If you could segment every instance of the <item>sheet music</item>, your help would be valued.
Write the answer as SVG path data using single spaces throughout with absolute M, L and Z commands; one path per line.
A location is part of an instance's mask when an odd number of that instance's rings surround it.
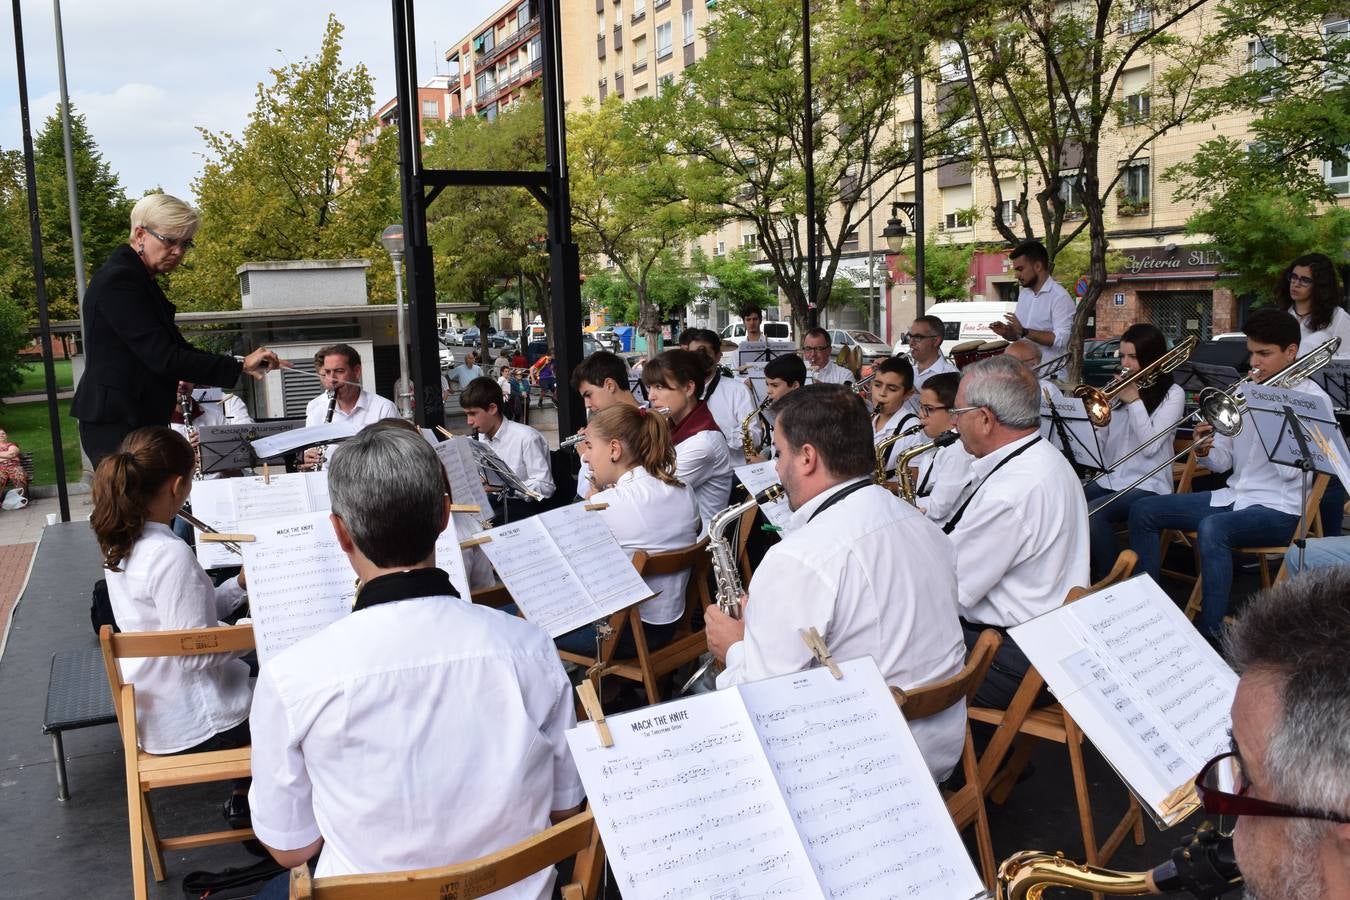
M 355 576 L 346 557 L 339 547 L 326 510 L 253 523 L 252 527 L 256 542 L 242 544 L 249 591 L 249 600 L 260 664 L 264 665 L 276 654 L 350 612 L 355 596 Z
M 256 521 L 303 512 L 328 510 L 330 503 L 325 472 L 272 474 L 270 481 L 262 476 L 250 476 L 193 482 L 191 497 L 193 515 L 222 532 L 248 532 Z M 200 531 L 196 531 L 196 551 L 199 562 L 205 568 L 226 567 L 239 565 L 239 556 L 228 551 L 219 543 L 202 541 Z
M 354 436 L 360 430 L 353 422 L 332 422 L 303 428 L 297 428 L 253 441 L 252 446 L 254 454 L 259 460 L 275 458 L 296 450 L 320 444 L 343 440 Z
M 198 426 L 198 431 L 203 462 L 202 469 L 205 474 L 234 469 L 242 469 L 253 465 L 254 459 L 251 442 L 256 439 L 279 434 L 303 426 L 304 419 L 288 419 L 251 423 L 239 423 Z
M 1339 357 L 1332 360 L 1312 375 L 1312 379 L 1322 387 L 1332 399 L 1333 406 L 1340 411 L 1350 409 L 1350 359 Z
M 1253 384 L 1244 387 L 1242 391 L 1258 435 L 1267 454 L 1275 464 L 1292 465 L 1302 460 L 1303 455 L 1285 414 L 1285 407 L 1289 407 L 1298 419 L 1311 455 L 1310 462 L 1314 470 L 1341 478 L 1343 484 L 1350 484 L 1350 468 L 1346 446 L 1329 399 L 1318 394 Z
M 1042 438 L 1057 448 L 1064 449 L 1059 430 L 1055 427 L 1052 407 L 1062 421 L 1070 437 L 1070 450 L 1079 464 L 1105 470 L 1097 430 L 1088 419 L 1083 399 L 1074 396 L 1052 395 L 1043 390 L 1041 401 L 1041 416 L 1040 433 Z
M 595 726 L 584 721 L 567 735 L 623 894 L 636 900 L 697 898 L 822 897 L 868 900 L 900 896 L 952 900 L 977 896 L 984 890 L 908 728 L 871 658 L 841 663 L 842 681 L 820 667 L 607 718 L 615 746 L 600 748 Z
M 481 518 L 488 519 L 492 514 L 473 451 L 471 438 L 456 436 L 434 445 L 434 449 L 444 468 L 450 483 L 453 504 L 479 505 Z
M 630 900 L 692 900 L 696 898 L 824 898 L 802 844 L 738 691 L 712 692 L 608 718 L 615 746 L 601 748 L 594 725 L 584 721 L 566 734 L 573 758 L 587 791 L 622 895 Z
M 752 495 L 756 495 L 769 487 L 780 483 L 773 461 L 734 467 L 736 476 Z M 791 515 L 791 511 L 786 494 L 780 500 L 767 504 L 761 504 L 760 508 L 770 523 L 781 528 L 786 528 Z
M 487 442 L 469 439 L 469 447 L 479 468 L 488 485 L 499 488 L 508 488 L 522 496 L 540 499 L 537 493 L 526 486 L 520 478 L 495 452 Z
M 653 595 L 602 519 L 579 502 L 487 531 L 491 540 L 481 546 L 526 618 L 554 637 L 599 620 Z
M 455 519 L 461 514 L 453 514 L 447 526 L 438 537 L 435 546 L 436 566 L 447 573 L 453 586 L 461 599 L 472 603 L 471 586 L 463 553 L 459 544 L 461 539 Z
M 1173 824 L 1178 812 L 1163 803 L 1170 793 L 1190 780 L 1210 757 L 1228 748 L 1229 711 L 1238 678 L 1152 579 L 1143 574 L 1010 629 L 1010 634 L 1042 674 L 1057 698 L 1119 774 L 1162 823 Z

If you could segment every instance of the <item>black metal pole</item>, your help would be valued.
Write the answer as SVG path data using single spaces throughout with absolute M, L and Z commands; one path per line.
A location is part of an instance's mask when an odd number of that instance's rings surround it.
M 922 73 L 921 68 L 915 67 L 913 95 L 914 101 L 914 173 L 915 195 L 912 221 L 915 237 L 914 263 L 916 286 L 916 318 L 925 314 L 926 287 L 924 253 L 925 245 L 924 198 L 924 135 Z
M 436 302 L 433 259 L 426 226 L 426 199 L 422 174 L 415 46 L 414 0 L 393 0 L 394 47 L 397 89 L 400 181 L 406 261 L 411 351 L 411 377 L 417 388 L 415 415 L 419 426 L 430 428 L 444 424 L 444 406 L 441 394 Z
M 811 62 L 810 21 L 810 0 L 802 0 L 804 114 L 805 123 L 803 147 L 806 200 L 805 211 L 807 221 L 805 262 L 807 269 L 809 327 L 814 328 L 819 326 L 817 252 L 816 207 L 814 161 L 814 119 Z
M 49 418 L 49 424 L 61 517 L 62 522 L 70 522 L 69 498 L 66 484 L 65 467 L 50 328 L 39 212 L 36 189 L 34 156 L 26 77 L 26 64 L 22 30 L 20 0 L 12 0 L 13 23 L 19 99 L 21 114 L 23 149 L 33 264 Z
M 558 426 L 560 435 L 571 435 L 585 423 L 581 397 L 571 386 L 571 373 L 582 357 L 582 311 L 580 289 L 579 251 L 572 239 L 570 217 L 570 192 L 568 178 L 564 116 L 565 102 L 562 66 L 562 27 L 560 13 L 561 0 L 542 0 L 539 6 L 541 17 L 543 102 L 548 202 L 548 224 L 552 321 L 555 334 L 551 336 L 558 389 Z

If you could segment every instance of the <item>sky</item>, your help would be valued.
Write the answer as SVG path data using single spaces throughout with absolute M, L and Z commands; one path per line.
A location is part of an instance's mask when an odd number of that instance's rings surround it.
M 61 9 L 68 89 L 73 109 L 84 114 L 92 137 L 131 198 L 155 187 L 190 200 L 192 182 L 200 171 L 205 147 L 197 128 L 240 134 L 254 105 L 258 82 L 271 82 L 270 69 L 317 56 L 329 12 L 345 26 L 342 43 L 344 65 L 365 64 L 374 76 L 377 106 L 394 95 L 392 3 L 379 0 L 138 0 L 129 4 L 100 0 L 62 0 Z M 35 135 L 60 102 L 52 0 L 22 0 L 23 30 L 32 131 Z M 415 8 L 419 83 L 445 69 L 444 51 L 502 5 L 505 0 L 425 0 Z M 0 149 L 22 149 L 22 131 L 12 17 L 6 13 L 0 34 Z

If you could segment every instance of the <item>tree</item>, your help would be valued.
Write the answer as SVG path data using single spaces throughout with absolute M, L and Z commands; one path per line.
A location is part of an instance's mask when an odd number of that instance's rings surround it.
M 970 267 L 974 257 L 975 243 L 957 244 L 949 237 L 930 233 L 924 244 L 924 283 L 927 297 L 934 302 L 969 299 L 972 281 Z M 900 261 L 900 267 L 912 276 L 916 273 L 912 258 L 904 255 Z
M 196 239 L 197 248 L 169 281 L 169 295 L 183 307 L 194 309 L 225 309 L 238 307 L 237 265 L 258 260 L 365 257 L 373 260 L 367 285 L 374 302 L 393 302 L 394 286 L 391 264 L 378 239 L 386 226 L 402 219 L 397 190 L 395 132 L 388 129 L 372 140 L 376 123 L 370 112 L 374 102 L 373 82 L 364 64 L 344 68 L 341 58 L 342 25 L 330 15 L 317 57 L 270 70 L 271 84 L 258 84 L 255 107 L 241 136 L 201 130 L 209 158 L 194 186 L 203 220 Z
M 725 255 L 709 257 L 697 248 L 691 256 L 691 268 L 703 275 L 705 280 L 701 295 L 714 307 L 721 307 L 736 316 L 743 307 L 754 306 L 763 309 L 771 306 L 774 298 L 768 287 L 765 272 L 752 266 L 750 253 L 745 250 L 737 250 Z
M 978 9 L 958 0 L 960 14 L 939 55 L 939 80 L 947 82 L 949 111 L 971 143 L 970 160 L 985 170 L 994 187 L 993 225 L 1010 244 L 1036 236 L 1044 239 L 1053 261 L 1059 250 L 1085 231 L 1090 243 L 1086 293 L 1076 311 L 1070 343 L 1069 380 L 1076 380 L 1081 367 L 1083 334 L 1106 282 L 1108 245 L 1106 210 L 1131 161 L 1139 159 L 1157 137 L 1185 122 L 1195 122 L 1219 110 L 1203 99 L 1227 51 L 1225 35 L 1205 32 L 1198 13 L 1208 0 L 1104 0 L 1089 4 L 996 4 Z M 1141 92 L 1125 97 L 1126 74 L 1150 66 L 1152 80 Z M 1120 146 L 1118 159 L 1103 159 L 1103 149 Z M 1016 197 L 1005 197 L 1004 180 L 1012 180 Z M 1005 215 L 1004 199 L 1011 200 L 1012 216 Z
M 661 318 L 665 319 L 674 311 L 685 308 L 696 300 L 700 292 L 699 280 L 693 269 L 685 267 L 674 253 L 668 252 L 660 257 L 649 272 L 647 290 L 649 302 L 656 308 Z M 624 323 L 638 321 L 641 313 L 635 292 L 626 278 L 603 269 L 588 276 L 582 287 L 583 296 L 597 312 L 603 309 L 614 321 Z
M 723 216 L 715 183 L 702 160 L 682 158 L 646 124 L 650 117 L 647 99 L 627 105 L 615 94 L 597 106 L 588 99 L 580 110 L 571 110 L 567 117 L 570 185 L 574 234 L 581 251 L 594 260 L 593 267 L 602 260 L 612 262 L 629 286 L 637 303 L 636 328 L 646 337 L 649 353 L 654 356 L 660 348 L 661 304 L 653 293 L 653 276 L 670 268 L 667 257 L 699 235 L 708 232 Z
M 847 0 L 811 6 L 813 108 L 809 117 L 815 175 L 815 213 L 819 247 L 812 257 L 818 276 L 818 295 L 807 297 L 805 147 L 808 126 L 802 87 L 802 5 L 794 0 L 718 0 L 707 53 L 651 103 L 648 125 L 665 143 L 694 162 L 704 164 L 720 183 L 720 196 L 729 215 L 755 224 L 756 242 L 779 290 L 788 298 L 798 333 L 804 332 L 812 305 L 824 305 L 832 295 L 845 244 L 872 212 L 892 197 L 911 160 L 909 145 L 896 127 L 902 85 L 913 68 L 916 28 L 908 5 Z

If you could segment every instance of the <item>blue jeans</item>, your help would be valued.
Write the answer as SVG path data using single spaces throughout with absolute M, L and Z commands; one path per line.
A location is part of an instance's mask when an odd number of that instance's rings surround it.
M 1216 636 L 1220 634 L 1230 598 L 1233 573 L 1232 551 L 1234 547 L 1287 544 L 1292 538 L 1300 517 L 1259 506 L 1234 511 L 1232 506 L 1210 506 L 1210 492 L 1147 497 L 1134 502 L 1129 519 L 1129 544 L 1139 558 L 1139 570 L 1159 580 L 1161 567 L 1160 533 L 1165 529 L 1196 530 L 1202 588 L 1202 608 L 1196 624 L 1203 634 Z
M 1302 567 L 1299 566 L 1299 552 L 1297 547 L 1290 547 L 1285 556 L 1288 574 L 1292 576 L 1306 570 L 1350 565 L 1350 536 L 1338 536 L 1334 537 L 1314 538 L 1307 541 Z
M 1340 536 L 1343 530 L 1344 506 L 1347 499 L 1347 491 L 1338 478 L 1333 476 L 1330 480 L 1319 506 L 1323 527 L 1324 537 L 1333 537 Z
M 1119 553 L 1114 526 L 1128 520 L 1130 510 L 1139 499 L 1158 495 L 1138 488 L 1126 492 L 1100 513 L 1089 517 L 1090 554 L 1090 565 L 1091 581 L 1097 582 L 1106 576 L 1114 565 Z M 1091 482 L 1083 489 L 1090 509 L 1105 498 L 1118 493 Z

